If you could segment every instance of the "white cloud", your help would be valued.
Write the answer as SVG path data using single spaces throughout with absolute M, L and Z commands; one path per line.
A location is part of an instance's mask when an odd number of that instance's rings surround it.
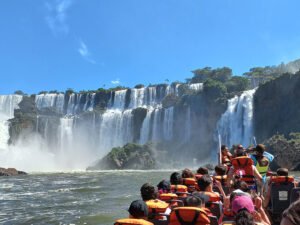
M 66 34 L 69 32 L 69 28 L 67 22 L 66 24 L 67 15 L 67 11 L 71 6 L 73 4 L 73 0 L 56 0 L 56 1 L 49 3 L 51 2 L 46 2 L 45 5 L 48 14 L 45 19 L 47 24 L 53 33 L 55 35 L 62 34 Z
M 117 85 L 121 83 L 119 79 L 115 79 L 117 80 L 112 80 L 111 82 L 112 84 Z
M 78 51 L 81 56 L 86 60 L 91 63 L 96 64 L 95 60 L 94 60 L 91 58 L 91 54 L 88 49 L 86 44 L 81 40 L 79 42 L 80 47 L 79 45 Z

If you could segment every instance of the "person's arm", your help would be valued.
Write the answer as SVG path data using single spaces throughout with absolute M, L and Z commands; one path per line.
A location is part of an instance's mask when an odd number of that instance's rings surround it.
M 271 190 L 270 183 L 268 187 L 267 193 L 264 200 L 263 205 L 264 208 L 267 208 L 269 204 L 271 196 Z
M 227 177 L 226 185 L 229 187 L 231 186 L 231 181 L 233 178 L 233 167 L 231 167 L 228 172 Z
M 224 200 L 226 196 L 226 195 L 223 189 L 221 182 L 217 180 L 215 180 L 215 183 L 218 188 L 220 192 L 223 197 Z

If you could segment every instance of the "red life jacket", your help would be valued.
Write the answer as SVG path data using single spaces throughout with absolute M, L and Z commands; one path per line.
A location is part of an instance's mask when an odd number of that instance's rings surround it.
M 176 194 L 177 192 L 181 192 L 177 194 L 179 197 L 184 197 L 188 196 L 186 194 L 188 190 L 187 186 L 183 185 L 171 185 L 171 192 Z
M 208 225 L 210 224 L 210 220 L 207 214 L 203 209 L 195 207 L 177 207 L 171 212 L 170 217 L 169 225 L 183 225 L 187 224 L 194 225 Z
M 243 181 L 244 181 L 249 185 L 254 185 L 255 183 L 255 179 L 253 167 L 253 160 L 250 158 L 246 156 L 240 156 L 242 157 L 237 157 L 232 159 L 231 162 L 234 168 L 234 173 L 235 177 Z
M 188 193 L 189 191 L 190 193 L 198 189 L 198 185 L 195 178 L 183 178 L 182 181 L 183 185 L 187 186 L 188 189 Z
M 221 181 L 219 182 L 223 185 L 226 185 L 227 177 L 227 175 L 223 175 L 221 176 L 218 175 L 213 177 L 215 180 Z
M 154 224 L 150 222 L 143 219 L 142 219 L 126 218 L 124 219 L 120 219 L 115 222 L 114 225 L 152 225 Z
M 154 219 L 153 218 L 160 219 L 163 217 L 157 214 L 161 213 L 165 213 L 166 210 L 169 206 L 169 204 L 163 201 L 157 199 L 153 199 L 145 202 L 148 207 L 148 218 Z
M 274 183 L 280 184 L 283 183 L 293 183 L 294 181 L 294 177 L 290 176 L 272 176 L 271 178 L 271 182 Z
M 204 191 L 203 192 L 199 192 L 209 197 L 209 200 L 207 201 L 212 202 L 216 202 L 221 200 L 219 193 L 214 192 L 210 192 Z

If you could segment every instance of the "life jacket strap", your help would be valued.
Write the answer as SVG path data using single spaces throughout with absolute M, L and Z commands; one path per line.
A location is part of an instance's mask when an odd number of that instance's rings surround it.
M 190 222 L 184 221 L 180 215 L 179 212 L 179 210 L 176 210 L 175 213 L 178 220 L 181 225 L 192 225 L 196 224 L 197 221 L 200 214 L 200 212 L 199 211 L 195 211 L 195 214 L 193 220 Z

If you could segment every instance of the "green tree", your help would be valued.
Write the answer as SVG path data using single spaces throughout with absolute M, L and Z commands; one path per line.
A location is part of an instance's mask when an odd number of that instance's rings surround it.
M 230 78 L 225 84 L 227 88 L 228 93 L 236 92 L 240 92 L 246 90 L 250 88 L 250 83 L 249 79 L 241 76 L 235 76 L 231 78 Z

